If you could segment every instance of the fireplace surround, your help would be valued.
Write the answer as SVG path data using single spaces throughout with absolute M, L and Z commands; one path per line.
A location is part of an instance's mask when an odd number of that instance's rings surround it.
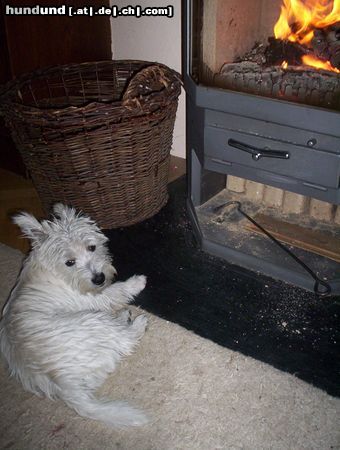
M 267 40 L 280 9 L 280 0 L 272 2 L 264 0 L 237 2 L 233 0 L 185 0 L 183 4 L 183 74 L 187 100 L 187 129 L 188 209 L 197 238 L 203 250 L 223 258 L 232 263 L 313 291 L 315 282 L 307 272 L 265 236 L 249 230 L 235 211 L 226 211 L 221 215 L 214 212 L 217 206 L 231 200 L 239 200 L 251 216 L 270 211 L 277 221 L 282 215 L 302 227 L 310 225 L 318 230 L 330 232 L 335 243 L 340 239 L 339 223 L 335 218 L 339 213 L 340 192 L 340 112 L 334 104 L 321 107 L 294 101 L 287 94 L 287 98 L 270 97 L 255 89 L 254 93 L 221 87 L 214 76 L 225 62 L 232 63 L 238 55 L 250 50 L 255 41 Z M 333 259 L 293 245 L 291 250 L 321 278 L 327 280 L 334 294 L 340 294 L 340 264 Z M 309 210 L 318 204 L 331 213 L 330 223 L 326 224 L 323 217 L 318 223 L 318 212 L 307 221 L 297 206 L 300 200 L 305 213 L 307 202 Z M 291 212 L 284 214 L 285 205 L 293 194 Z M 266 192 L 258 202 L 253 199 L 260 190 Z M 273 199 L 266 205 L 265 198 Z

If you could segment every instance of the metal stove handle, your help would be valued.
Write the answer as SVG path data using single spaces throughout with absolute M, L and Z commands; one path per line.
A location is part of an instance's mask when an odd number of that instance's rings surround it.
M 272 150 L 264 149 L 260 149 L 254 146 L 237 141 L 233 139 L 229 139 L 228 142 L 229 145 L 236 148 L 251 154 L 253 159 L 257 161 L 262 157 L 274 158 L 285 159 L 290 159 L 290 153 L 285 151 Z

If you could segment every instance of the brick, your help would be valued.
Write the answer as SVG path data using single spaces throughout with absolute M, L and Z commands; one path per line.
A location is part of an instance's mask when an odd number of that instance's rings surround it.
M 340 225 L 340 206 L 337 206 L 336 209 L 335 213 L 334 222 L 338 225 Z
M 247 179 L 246 184 L 246 194 L 247 198 L 251 201 L 257 202 L 261 202 L 263 199 L 264 189 L 264 185 Z
M 334 208 L 332 204 L 325 202 L 312 198 L 310 202 L 310 216 L 318 220 L 329 222 L 333 221 L 334 212 Z
M 228 174 L 227 181 L 227 189 L 229 189 L 231 191 L 239 193 L 243 193 L 245 191 L 245 187 L 246 181 L 245 179 L 229 175 Z
M 309 204 L 309 197 L 304 196 L 300 194 L 298 194 L 291 192 L 285 191 L 283 203 L 283 212 L 288 214 L 292 213 L 293 214 L 301 214 L 306 212 Z
M 284 192 L 282 189 L 277 188 L 269 186 L 265 186 L 264 195 L 264 201 L 267 206 L 272 207 L 281 207 L 283 202 Z

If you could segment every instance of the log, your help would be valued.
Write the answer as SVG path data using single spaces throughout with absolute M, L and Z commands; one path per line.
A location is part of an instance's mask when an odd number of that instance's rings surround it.
M 266 45 L 262 43 L 256 42 L 252 49 L 241 57 L 236 58 L 234 62 L 236 63 L 247 62 L 251 62 L 256 63 L 256 64 L 265 66 L 267 61 L 266 55 L 266 51 L 267 47 Z
M 273 37 L 268 37 L 268 46 L 261 43 L 256 43 L 252 49 L 244 55 L 236 59 L 235 62 L 245 62 L 243 61 L 253 62 L 266 67 L 278 65 L 279 67 L 285 60 L 289 65 L 296 66 L 303 65 L 302 56 L 307 55 L 311 55 L 325 62 L 330 61 L 333 67 L 340 68 L 340 24 L 335 24 L 331 26 L 323 29 L 316 29 L 314 32 L 314 37 L 311 42 L 311 46 L 308 47 L 297 42 L 292 42 L 287 40 L 277 39 Z
M 340 69 L 340 21 L 330 26 L 322 29 L 318 29 L 314 30 L 314 36 L 311 42 L 312 48 L 314 52 L 315 56 L 322 60 L 326 61 L 330 61 L 333 67 Z
M 330 61 L 333 67 L 340 69 L 340 21 L 328 27 L 315 30 L 313 39 L 308 47 L 297 42 L 293 42 L 272 37 L 268 37 L 268 45 L 261 43 L 256 43 L 252 49 L 233 63 L 227 63 L 223 65 L 219 73 L 213 76 L 213 84 L 219 87 L 244 92 L 275 98 L 283 99 L 315 106 L 319 106 L 339 110 L 340 106 L 340 78 L 338 73 L 323 69 L 316 69 L 303 65 L 302 57 L 307 54 L 324 61 Z M 288 64 L 287 69 L 281 66 L 285 60 Z
M 287 40 L 277 39 L 273 37 L 269 37 L 267 46 L 261 43 L 256 43 L 252 49 L 244 55 L 236 59 L 235 62 L 239 63 L 247 61 L 256 63 L 265 67 L 278 65 L 279 66 L 285 61 L 290 65 L 302 65 L 302 55 L 313 54 L 313 50 L 296 42 L 292 42 Z
M 340 78 L 337 73 L 324 70 L 316 70 L 307 66 L 289 66 L 285 70 L 279 66 L 264 67 L 254 62 L 247 61 L 239 63 L 228 63 L 223 65 L 219 74 L 215 74 L 213 80 L 213 84 L 218 87 L 275 98 L 283 99 L 315 106 L 320 106 L 340 110 Z
M 284 60 L 290 65 L 295 65 L 297 66 L 302 64 L 302 56 L 307 55 L 313 54 L 313 50 L 307 47 L 296 42 L 292 42 L 287 40 L 277 39 L 273 37 L 268 37 L 268 45 L 265 51 L 266 63 L 268 66 L 273 65 L 281 65 Z

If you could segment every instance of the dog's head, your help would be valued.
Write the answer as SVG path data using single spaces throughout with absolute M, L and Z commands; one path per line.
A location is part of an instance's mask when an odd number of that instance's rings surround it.
M 113 281 L 116 271 L 112 263 L 106 244 L 108 239 L 101 231 L 94 221 L 85 215 L 76 213 L 74 209 L 58 203 L 53 207 L 54 215 L 52 220 L 44 220 L 40 222 L 32 215 L 24 212 L 14 216 L 13 220 L 21 229 L 25 236 L 31 240 L 32 248 L 29 261 L 40 270 L 51 273 L 57 278 L 62 279 L 73 288 L 82 293 L 90 292 L 94 293 L 99 292 Z

